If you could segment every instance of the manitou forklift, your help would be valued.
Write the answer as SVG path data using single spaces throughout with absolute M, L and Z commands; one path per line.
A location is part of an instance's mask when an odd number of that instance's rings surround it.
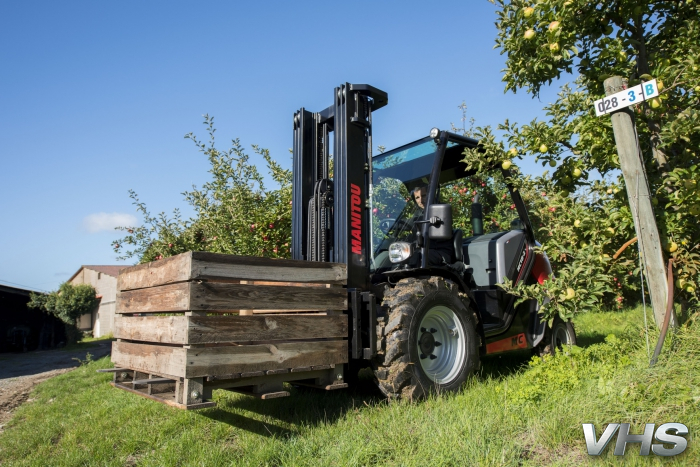
M 453 210 L 445 190 L 461 180 L 489 176 L 466 170 L 463 152 L 468 148 L 478 148 L 479 141 L 435 128 L 428 136 L 377 156 L 372 154 L 372 113 L 388 104 L 387 93 L 368 85 L 346 83 L 334 89 L 332 106 L 316 113 L 301 109 L 294 115 L 292 249 L 292 259 L 346 264 L 350 327 L 349 351 L 350 361 L 345 370 L 347 381 L 363 366 L 372 366 L 380 390 L 389 397 L 417 398 L 431 391 L 456 391 L 469 375 L 478 368 L 481 356 L 525 349 L 551 351 L 576 340 L 572 325 L 557 318 L 551 328 L 538 316 L 539 305 L 534 299 L 515 306 L 516 297 L 505 293 L 497 284 L 507 281 L 527 284 L 544 281 L 552 272 L 546 255 L 535 252 L 536 239 L 522 197 L 508 182 L 510 170 L 490 170 L 509 191 L 515 217 L 507 230 L 484 232 L 483 211 L 478 195 L 471 206 L 471 235 L 453 227 Z

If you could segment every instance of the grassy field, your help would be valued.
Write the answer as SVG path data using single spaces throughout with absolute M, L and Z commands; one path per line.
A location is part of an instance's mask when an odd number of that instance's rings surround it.
M 589 463 L 619 465 L 700 465 L 700 450 L 695 432 L 700 428 L 700 331 L 697 325 L 680 330 L 668 343 L 657 366 L 649 369 L 641 308 L 623 312 L 582 315 L 575 321 L 581 346 L 554 358 L 529 360 L 529 355 L 485 358 L 482 369 L 458 394 L 440 395 L 419 403 L 385 402 L 366 384 L 352 391 L 326 393 L 293 389 L 292 397 L 261 401 L 223 391 L 214 391 L 218 407 L 190 413 L 174 409 L 110 387 L 108 374 L 98 374 L 94 370 L 111 366 L 109 359 L 101 359 L 39 385 L 32 396 L 34 400 L 21 407 L 0 438 L 0 465 L 130 465 L 156 466 L 185 465 L 417 465 L 579 465 Z M 630 422 L 633 434 L 642 432 L 644 423 L 680 422 L 689 427 L 688 448 L 682 455 L 668 459 L 638 456 L 639 444 L 629 445 L 624 459 L 613 457 L 611 445 L 600 459 L 587 456 L 581 423 L 595 423 L 598 431 L 609 422 Z M 655 333 L 650 336 L 652 351 L 657 339 Z

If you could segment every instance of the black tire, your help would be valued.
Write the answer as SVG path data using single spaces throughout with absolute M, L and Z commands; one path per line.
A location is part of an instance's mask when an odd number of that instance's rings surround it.
M 551 328 L 547 325 L 543 340 L 537 348 L 537 352 L 540 356 L 547 355 L 554 355 L 557 351 L 561 351 L 565 346 L 572 345 L 576 345 L 576 336 L 574 327 L 570 320 L 564 321 L 559 316 L 555 317 Z
M 386 292 L 383 303 L 389 310 L 386 319 L 380 318 L 381 349 L 373 361 L 378 386 L 382 393 L 390 398 L 419 399 L 432 392 L 444 392 L 457 391 L 466 379 L 479 365 L 479 340 L 476 330 L 476 316 L 469 308 L 469 298 L 460 292 L 454 283 L 438 276 L 427 279 L 409 278 L 400 280 L 395 287 Z M 427 323 L 434 323 L 426 328 Z

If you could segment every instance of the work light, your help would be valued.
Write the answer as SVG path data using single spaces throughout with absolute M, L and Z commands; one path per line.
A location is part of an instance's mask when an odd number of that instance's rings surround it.
M 392 263 L 399 263 L 406 260 L 411 256 L 412 250 L 412 244 L 405 242 L 395 242 L 390 245 L 389 250 L 389 258 Z

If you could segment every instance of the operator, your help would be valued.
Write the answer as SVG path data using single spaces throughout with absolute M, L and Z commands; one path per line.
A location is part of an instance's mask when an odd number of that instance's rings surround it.
M 425 208 L 424 203 L 427 202 L 427 189 L 426 185 L 421 187 L 418 187 L 413 190 L 413 195 L 416 203 L 423 211 Z M 422 216 L 422 211 L 420 212 L 421 216 Z
M 455 262 L 454 252 L 454 248 L 452 240 L 441 240 L 431 239 L 428 254 L 428 266 L 440 266 L 446 264 L 451 264 Z M 414 236 L 421 224 L 415 224 L 415 221 L 424 220 L 425 214 L 425 203 L 427 203 L 427 195 L 428 191 L 427 186 L 422 186 L 414 189 L 412 194 L 419 209 L 414 214 L 413 218 L 414 228 L 413 226 Z M 417 260 L 417 258 L 411 260 Z

